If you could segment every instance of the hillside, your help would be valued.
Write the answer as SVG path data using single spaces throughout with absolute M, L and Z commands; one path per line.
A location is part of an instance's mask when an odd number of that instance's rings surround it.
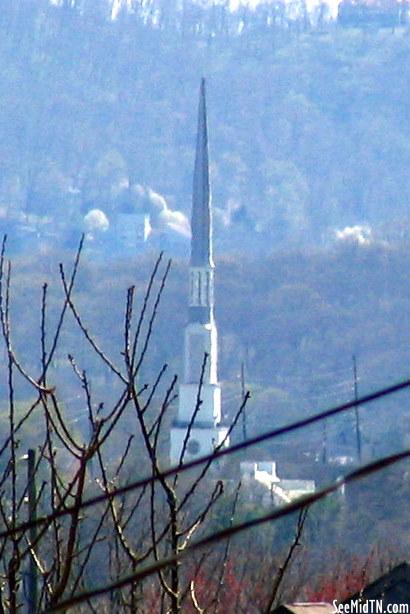
M 408 376 L 409 349 L 406 339 L 410 337 L 409 253 L 407 244 L 396 247 L 375 243 L 368 245 L 344 244 L 331 249 L 296 251 L 286 254 L 279 253 L 266 259 L 242 258 L 218 259 L 217 264 L 216 311 L 220 340 L 220 375 L 224 385 L 227 411 L 233 411 L 240 399 L 240 363 L 245 362 L 246 381 L 253 393 L 249 409 L 249 420 L 253 431 L 271 427 L 350 399 L 353 395 L 353 377 L 352 354 L 357 358 L 360 394 L 364 394 Z M 125 288 L 136 285 L 137 307 L 142 304 L 144 290 L 153 260 L 137 258 L 110 263 L 95 263 L 84 254 L 75 296 L 86 324 L 108 354 L 114 353 L 114 360 L 121 361 L 120 354 Z M 15 259 L 14 271 L 12 315 L 16 340 L 15 345 L 30 370 L 38 369 L 39 352 L 37 347 L 41 286 L 44 281 L 49 281 L 49 323 L 56 322 L 57 307 L 62 297 L 56 263 L 61 259 L 67 263 L 72 259 L 69 254 L 55 253 L 47 256 Z M 186 320 L 187 264 L 176 261 L 171 269 L 154 329 L 154 333 L 141 378 L 151 384 L 162 364 L 167 363 L 171 373 L 181 373 L 183 330 Z M 397 429 L 397 419 L 404 420 L 407 413 L 406 392 L 363 410 L 366 438 L 383 451 L 400 448 L 404 431 Z M 56 364 L 56 377 L 64 389 L 75 386 L 66 354 L 72 353 L 95 380 L 95 387 L 105 390 L 104 371 L 81 340 L 75 321 L 68 320 L 64 330 L 64 346 Z M 27 312 L 27 304 L 39 306 Z
M 200 76 L 206 76 L 208 81 L 212 175 L 218 253 L 239 251 L 266 254 L 274 249 L 330 243 L 335 231 L 358 224 L 368 226 L 376 236 L 393 241 L 408 235 L 410 186 L 407 170 L 410 161 L 408 100 L 410 47 L 407 29 L 342 29 L 332 22 L 316 23 L 313 15 L 303 21 L 300 16 L 279 15 L 271 5 L 229 14 L 223 7 L 203 8 L 189 4 L 185 15 L 172 8 L 172 3 L 149 2 L 133 13 L 120 13 L 115 21 L 109 19 L 109 5 L 95 0 L 59 6 L 37 1 L 7 3 L 0 18 L 0 118 L 2 175 L 0 185 L 0 225 L 14 238 L 14 251 L 44 249 L 58 242 L 72 247 L 74 237 L 87 227 L 84 218 L 93 208 L 102 211 L 105 216 L 97 233 L 103 254 L 123 253 L 125 248 L 115 235 L 121 213 L 151 214 L 152 245 L 157 247 L 169 236 L 171 249 L 187 249 L 183 231 L 190 208 L 197 93 Z M 158 194 L 148 200 L 142 186 Z

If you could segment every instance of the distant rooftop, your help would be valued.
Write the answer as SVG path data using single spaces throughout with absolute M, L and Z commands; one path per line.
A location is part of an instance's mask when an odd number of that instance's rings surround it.
M 282 605 L 275 609 L 273 614 L 334 614 L 334 609 L 333 605 L 325 602 L 308 602 L 304 603 L 300 603 L 286 604 Z

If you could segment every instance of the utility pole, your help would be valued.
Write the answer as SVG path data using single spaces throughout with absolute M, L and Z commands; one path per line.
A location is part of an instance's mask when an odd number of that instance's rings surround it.
M 28 584 L 28 614 L 35 614 L 37 611 L 38 597 L 38 572 L 34 554 L 36 545 L 37 533 L 37 527 L 32 525 L 29 530 L 29 537 L 31 548 L 31 552 L 29 561 Z M 36 462 L 34 449 L 28 449 L 27 481 L 28 501 L 28 521 L 33 524 L 37 519 L 36 509 L 36 503 L 37 493 L 36 495 L 35 468 Z
M 322 420 L 322 430 L 323 428 L 322 437 L 322 464 L 326 464 L 328 460 L 327 443 L 327 425 L 326 420 Z
M 355 405 L 356 439 L 357 449 L 357 456 L 360 463 L 362 459 L 361 440 L 360 420 L 359 415 L 359 406 Z M 353 364 L 353 377 L 354 395 L 354 399 L 357 403 L 359 397 L 358 392 L 358 388 L 357 365 L 356 356 L 354 355 L 352 356 Z
M 242 403 L 244 403 L 246 391 L 245 393 L 245 366 L 243 360 L 241 363 L 241 395 Z M 246 412 L 246 408 L 244 405 L 242 412 L 242 425 L 243 441 L 247 441 L 247 433 Z

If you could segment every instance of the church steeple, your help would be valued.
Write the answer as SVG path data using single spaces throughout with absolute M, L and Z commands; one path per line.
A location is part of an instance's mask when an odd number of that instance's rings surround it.
M 217 363 L 217 330 L 213 315 L 214 301 L 214 265 L 212 255 L 212 221 L 209 170 L 208 137 L 206 105 L 205 80 L 201 79 L 193 186 L 191 229 L 192 233 L 189 278 L 189 320 L 185 329 L 184 342 L 184 374 L 179 389 L 179 401 L 178 412 L 171 431 L 171 442 L 170 457 L 173 464 L 178 463 L 188 427 L 190 431 L 190 439 L 187 448 L 187 456 L 195 456 L 211 452 L 226 437 L 226 428 L 221 425 L 221 390 L 218 382 Z M 192 428 L 188 426 L 196 406 L 201 381 L 201 405 Z M 205 363 L 205 369 L 201 380 L 202 367 Z
M 209 171 L 208 136 L 206 102 L 205 79 L 201 80 L 199 103 L 195 161 L 193 184 L 193 196 L 191 222 L 192 237 L 191 246 L 191 259 L 190 264 L 194 267 L 213 266 L 212 255 L 211 202 Z
M 192 236 L 191 241 L 189 314 L 189 322 L 199 322 L 203 324 L 213 321 L 213 303 L 214 267 L 212 255 L 212 229 L 211 196 L 209 173 L 208 135 L 206 103 L 205 81 L 202 78 L 200 89 L 196 146 L 193 186 L 191 225 Z

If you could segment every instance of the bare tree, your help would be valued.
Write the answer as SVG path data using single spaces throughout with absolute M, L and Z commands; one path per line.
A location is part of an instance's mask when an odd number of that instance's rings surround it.
M 8 434 L 0 450 L 1 474 L 0 514 L 2 527 L 11 534 L 1 540 L 1 609 L 14 613 L 20 611 L 24 600 L 31 602 L 30 613 L 53 607 L 88 586 L 118 577 L 130 569 L 137 570 L 141 564 L 174 555 L 175 561 L 166 572 L 158 572 L 156 582 L 135 583 L 110 595 L 109 609 L 144 613 L 148 592 L 159 597 L 161 611 L 179 613 L 187 599 L 195 605 L 195 575 L 185 570 L 177 556 L 187 548 L 194 534 L 201 531 L 207 518 L 224 491 L 223 484 L 213 472 L 212 458 L 196 471 L 164 477 L 162 470 L 167 464 L 163 432 L 168 430 L 170 408 L 176 397 L 177 377 L 165 381 L 167 366 L 162 367 L 152 385 L 140 385 L 141 370 L 147 355 L 159 306 L 171 265 L 159 256 L 151 275 L 140 310 L 136 310 L 134 286 L 127 289 L 122 330 L 121 365 L 103 351 L 76 304 L 75 289 L 82 247 L 81 243 L 70 273 L 60 264 L 60 276 L 63 298 L 57 314 L 51 319 L 48 306 L 49 286 L 43 285 L 39 311 L 40 328 L 39 373 L 30 375 L 14 350 L 11 313 L 11 264 L 6 260 L 4 240 L 0 266 L 0 318 L 5 349 L 8 391 Z M 64 357 L 77 383 L 88 425 L 81 433 L 70 422 L 65 401 L 61 397 L 54 366 L 56 355 L 62 356 L 64 329 L 75 325 L 92 356 L 103 364 L 109 375 L 108 388 L 116 392 L 109 401 L 98 399 L 80 353 L 79 359 L 70 352 Z M 125 481 L 131 465 L 143 474 L 148 471 L 156 480 L 134 495 L 114 500 L 112 494 L 118 484 Z M 24 480 L 20 449 L 26 445 L 25 430 L 41 423 L 35 451 L 36 459 L 28 480 Z M 200 409 L 202 381 L 208 358 L 205 354 L 196 403 L 181 451 L 179 465 L 183 468 L 191 432 Z M 124 418 L 135 427 L 114 455 L 109 446 L 119 424 Z M 53 515 L 52 519 L 34 532 L 14 531 L 25 518 L 33 519 L 39 512 Z M 99 489 L 106 495 L 104 503 L 87 513 L 81 508 L 85 497 Z M 16 394 L 22 386 L 32 401 L 16 403 Z M 71 512 L 60 519 L 53 514 L 68 507 Z M 30 502 L 29 513 L 24 513 L 27 496 Z M 239 410 L 227 435 L 239 419 Z M 56 320 L 53 328 L 49 324 L 50 319 Z

